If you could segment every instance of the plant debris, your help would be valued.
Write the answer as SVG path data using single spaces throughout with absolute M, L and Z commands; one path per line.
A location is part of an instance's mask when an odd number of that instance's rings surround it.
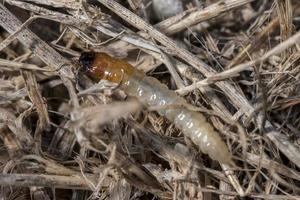
M 126 1 L 108 0 L 5 0 L 0 5 L 0 55 L 0 120 L 1 168 L 0 181 L 2 198 L 9 199 L 154 199 L 238 199 L 244 197 L 251 199 L 300 199 L 300 45 L 300 2 L 296 0 L 186 0 L 162 1 L 130 0 Z M 81 54 L 88 51 L 105 52 L 115 57 L 124 59 L 148 75 L 157 79 L 190 103 L 189 108 L 203 114 L 226 143 L 233 157 L 234 166 L 220 164 L 204 154 L 168 120 L 158 115 L 159 106 L 147 107 L 133 97 L 127 95 L 117 84 L 102 80 L 96 83 L 88 77 L 78 61 Z

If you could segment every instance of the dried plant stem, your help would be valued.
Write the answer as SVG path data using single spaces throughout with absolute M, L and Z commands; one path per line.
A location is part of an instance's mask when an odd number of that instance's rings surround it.
M 45 5 L 50 6 L 57 8 L 61 8 L 72 9 L 77 10 L 81 5 L 80 1 L 68 0 L 29 0 L 29 2 L 33 2 L 33 3 Z
M 91 1 L 83 0 L 6 0 L 0 6 L 0 26 L 5 27 L 0 39 L 0 50 L 4 59 L 0 59 L 0 71 L 4 72 L 0 79 L 0 138 L 4 147 L 0 162 L 4 163 L 0 183 L 3 198 L 9 198 L 13 195 L 30 195 L 35 199 L 61 199 L 61 189 L 74 200 L 93 193 L 89 198 L 131 199 L 138 195 L 142 198 L 185 199 L 234 199 L 243 197 L 257 199 L 298 199 L 300 189 L 297 184 L 300 179 L 300 151 L 297 141 L 299 134 L 299 89 L 300 65 L 298 20 L 300 2 L 291 0 L 258 1 L 252 0 L 217 0 L 203 8 L 201 0 L 173 0 L 182 2 L 186 10 L 155 25 L 150 23 L 157 13 L 154 6 L 150 9 L 152 1 L 130 0 L 126 1 L 108 0 Z M 235 163 L 230 166 L 213 162 L 206 156 L 201 154 L 192 142 L 176 128 L 180 118 L 173 123 L 158 114 L 163 110 L 181 110 L 183 105 L 172 101 L 178 99 L 174 93 L 170 98 L 172 105 L 139 107 L 136 102 L 123 102 L 124 98 L 138 95 L 147 98 L 160 94 L 155 85 L 165 88 L 161 83 L 172 86 L 176 84 L 178 95 L 184 95 L 184 100 L 191 103 L 184 107 L 188 110 L 203 114 L 227 143 Z M 125 56 L 133 66 L 149 73 L 151 80 L 157 77 L 157 84 L 152 81 L 144 88 L 145 77 L 140 79 L 125 90 L 121 83 L 115 84 L 102 80 L 95 85 L 83 70 L 78 71 L 75 59 L 90 48 L 96 52 L 106 52 L 119 58 Z M 195 115 L 185 116 L 185 126 L 199 122 L 190 123 Z M 153 69 L 163 64 L 168 72 Z M 199 138 L 198 142 L 206 144 L 207 138 Z M 59 54 L 73 57 L 71 62 Z M 198 126 L 208 130 L 212 128 L 202 124 Z M 162 12 L 167 12 L 172 5 L 168 5 Z M 52 188 L 53 196 L 45 188 Z M 76 94 L 74 82 L 80 92 Z M 71 95 L 65 94 L 66 86 Z M 31 14 L 28 19 L 23 13 Z M 194 34 L 188 34 L 192 27 Z M 163 98 L 158 98 L 160 102 L 165 102 Z M 111 69 L 117 69 L 114 63 Z M 49 40 L 55 40 L 49 45 Z M 161 6 L 166 2 L 160 1 Z M 82 65 L 80 69 L 87 69 Z M 74 153 L 79 155 L 76 159 Z
M 32 102 L 36 108 L 38 115 L 39 119 L 37 125 L 34 138 L 37 147 L 37 144 L 39 149 L 42 142 L 41 139 L 41 134 L 43 130 L 49 128 L 50 123 L 50 119 L 48 113 L 46 104 L 44 100 L 39 91 L 38 84 L 36 78 L 32 72 L 24 71 L 23 74 L 28 95 Z
M 69 61 L 63 57 L 52 48 L 48 45 L 32 32 L 29 30 L 24 28 L 17 36 L 18 39 L 31 50 L 35 54 L 41 58 L 46 64 L 58 71 L 59 74 L 64 84 L 68 90 L 74 107 L 79 107 L 79 103 L 76 94 L 75 89 L 71 80 L 74 79 L 74 75 L 71 69 L 71 65 Z M 0 25 L 10 33 L 12 34 L 16 32 L 22 25 L 20 21 L 1 4 L 0 7 Z
M 36 19 L 40 18 L 38 17 L 40 16 L 34 16 L 30 18 L 19 27 L 18 28 L 18 29 L 11 34 L 4 40 L 0 43 L 0 51 L 1 51 L 5 48 L 15 39 L 18 34 L 32 22 Z
M 212 82 L 223 80 L 232 77 L 237 76 L 240 72 L 248 69 L 263 62 L 269 58 L 269 57 L 274 55 L 279 54 L 292 46 L 300 42 L 300 32 L 298 32 L 291 37 L 284 41 L 280 43 L 276 46 L 267 52 L 261 57 L 255 60 L 254 60 L 244 63 L 237 65 L 229 69 L 209 77 L 205 79 L 188 86 L 181 89 L 177 90 L 178 93 L 183 94 L 187 93 L 194 90 L 195 89 L 209 83 L 214 83 Z
M 30 187 L 34 186 L 41 187 L 57 188 L 72 189 L 90 190 L 89 186 L 88 185 L 84 179 L 78 176 L 68 176 L 48 175 L 26 174 L 0 174 L 0 185 L 3 186 L 9 186 Z M 109 185 L 109 179 L 107 179 L 103 184 L 104 187 Z M 95 184 L 96 180 L 96 179 L 93 180 L 91 175 L 89 178 L 90 182 L 92 180 Z
M 169 35 L 176 33 L 185 29 L 189 27 L 218 16 L 231 10 L 247 4 L 256 0 L 223 0 L 210 5 L 202 10 L 198 10 L 186 11 L 177 15 L 173 17 L 171 17 L 161 22 L 155 26 L 157 29 L 166 34 Z
M 47 69 L 38 67 L 37 65 L 24 63 L 17 62 L 13 61 L 9 61 L 5 59 L 0 59 L 0 68 L 7 69 L 13 70 L 11 69 L 18 70 L 22 69 L 25 70 L 37 71 L 44 72 L 54 72 L 54 70 Z
M 300 163 L 299 152 L 300 151 L 299 147 L 290 142 L 288 138 L 284 135 L 279 133 L 278 131 L 274 130 L 270 122 L 266 121 L 266 126 L 265 128 L 270 130 L 272 130 L 267 133 L 267 137 L 275 144 L 277 148 L 281 150 L 293 163 L 297 165 L 297 167 L 300 167 Z
M 154 26 L 157 29 L 164 34 L 169 35 L 176 33 L 176 31 L 180 31 L 189 27 L 188 24 L 191 26 L 213 18 L 229 11 L 234 8 L 237 8 L 248 3 L 252 2 L 254 0 L 226 0 L 224 1 L 215 3 L 207 7 L 202 10 L 198 10 L 186 11 L 175 16 L 167 19 Z M 111 47 L 116 46 L 120 47 L 121 46 L 128 51 L 131 49 L 136 48 L 135 46 L 140 47 L 140 45 L 136 43 L 132 43 L 132 41 L 128 41 L 125 35 L 120 37 L 120 41 L 117 41 L 109 45 Z M 138 34 L 141 36 L 147 36 L 146 32 L 140 31 Z M 145 49 L 154 50 L 149 48 L 143 48 Z M 104 31 L 98 30 L 100 31 L 106 34 L 108 33 L 103 32 Z M 136 46 L 128 45 L 128 43 L 134 45 Z M 108 34 L 109 36 L 112 33 Z
M 267 38 L 272 31 L 276 30 L 276 28 L 279 24 L 279 17 L 275 18 L 252 40 L 251 41 L 238 55 L 233 58 L 226 68 L 230 68 L 236 65 L 241 63 L 247 58 L 250 53 L 254 51 L 262 45 L 264 40 Z

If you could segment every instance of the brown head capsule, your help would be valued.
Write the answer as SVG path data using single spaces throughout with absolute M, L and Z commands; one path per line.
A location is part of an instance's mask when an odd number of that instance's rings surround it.
M 120 82 L 125 80 L 133 74 L 135 70 L 134 67 L 127 62 L 121 59 L 112 58 L 112 57 L 105 53 L 104 53 L 85 52 L 80 55 L 79 61 L 84 68 L 84 69 L 88 74 L 90 76 L 98 81 L 103 79 L 106 80 L 116 83 L 120 83 Z

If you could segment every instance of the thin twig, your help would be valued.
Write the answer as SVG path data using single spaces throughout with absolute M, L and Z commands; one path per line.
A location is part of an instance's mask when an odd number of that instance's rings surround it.
M 292 46 L 300 42 L 300 32 L 298 32 L 291 37 L 279 44 L 270 50 L 261 57 L 260 57 L 255 60 L 240 64 L 229 69 L 209 77 L 205 79 L 188 86 L 180 89 L 176 91 L 180 94 L 185 94 L 195 89 L 204 85 L 209 84 L 229 78 L 231 78 L 237 76 L 240 72 L 248 69 L 263 62 L 273 55 L 279 54 Z
M 175 16 L 169 18 L 161 22 L 155 26 L 157 29 L 166 34 L 169 35 L 179 32 L 187 28 L 200 23 L 219 16 L 222 14 L 227 12 L 233 9 L 240 7 L 256 0 L 222 0 L 224 1 L 219 1 L 206 7 L 203 9 L 195 9 L 191 11 L 186 11 Z
M 0 185 L 3 186 L 9 186 L 28 187 L 32 186 L 45 187 L 53 188 L 74 189 L 83 189 L 88 190 L 90 189 L 84 179 L 78 176 L 63 176 L 53 175 L 21 174 L 0 174 Z M 102 186 L 109 186 L 110 180 L 106 179 Z M 89 180 L 92 180 L 95 184 L 96 180 L 95 177 L 90 175 Z
M 11 70 L 13 69 L 16 70 L 21 70 L 19 69 L 28 70 L 44 72 L 53 72 L 56 70 L 47 69 L 38 67 L 37 65 L 24 63 L 17 62 L 9 60 L 3 59 L 0 58 L 0 68 L 3 68 Z
M 48 45 L 32 32 L 24 28 L 18 35 L 18 39 L 25 45 L 27 46 L 48 65 L 55 68 L 57 70 L 69 92 L 74 107 L 79 107 L 79 102 L 76 95 L 75 89 L 72 82 L 75 76 L 71 70 L 72 67 L 69 61 L 63 57 L 52 48 Z M 22 25 L 20 21 L 1 4 L 0 7 L 0 23 L 2 27 L 12 34 L 16 32 Z

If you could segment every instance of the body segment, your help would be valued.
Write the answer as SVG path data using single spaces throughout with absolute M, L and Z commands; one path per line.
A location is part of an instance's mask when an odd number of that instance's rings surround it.
M 208 123 L 205 117 L 200 112 L 191 111 L 184 107 L 187 103 L 184 98 L 179 97 L 174 91 L 170 90 L 156 79 L 152 77 L 147 76 L 141 71 L 137 70 L 128 63 L 119 59 L 115 59 L 104 53 L 92 53 L 87 55 L 82 54 L 80 61 L 87 69 L 86 69 L 90 76 L 97 80 L 105 79 L 116 83 L 120 83 L 120 87 L 129 95 L 137 97 L 141 102 L 147 106 L 162 106 L 166 105 L 179 104 L 184 106 L 170 107 L 165 107 L 157 112 L 162 116 L 173 122 L 176 126 L 178 128 L 198 146 L 202 152 L 209 155 L 213 159 L 225 164 L 231 164 L 231 155 L 228 150 L 226 144 L 221 139 L 210 123 Z M 89 60 L 85 58 L 88 56 Z

